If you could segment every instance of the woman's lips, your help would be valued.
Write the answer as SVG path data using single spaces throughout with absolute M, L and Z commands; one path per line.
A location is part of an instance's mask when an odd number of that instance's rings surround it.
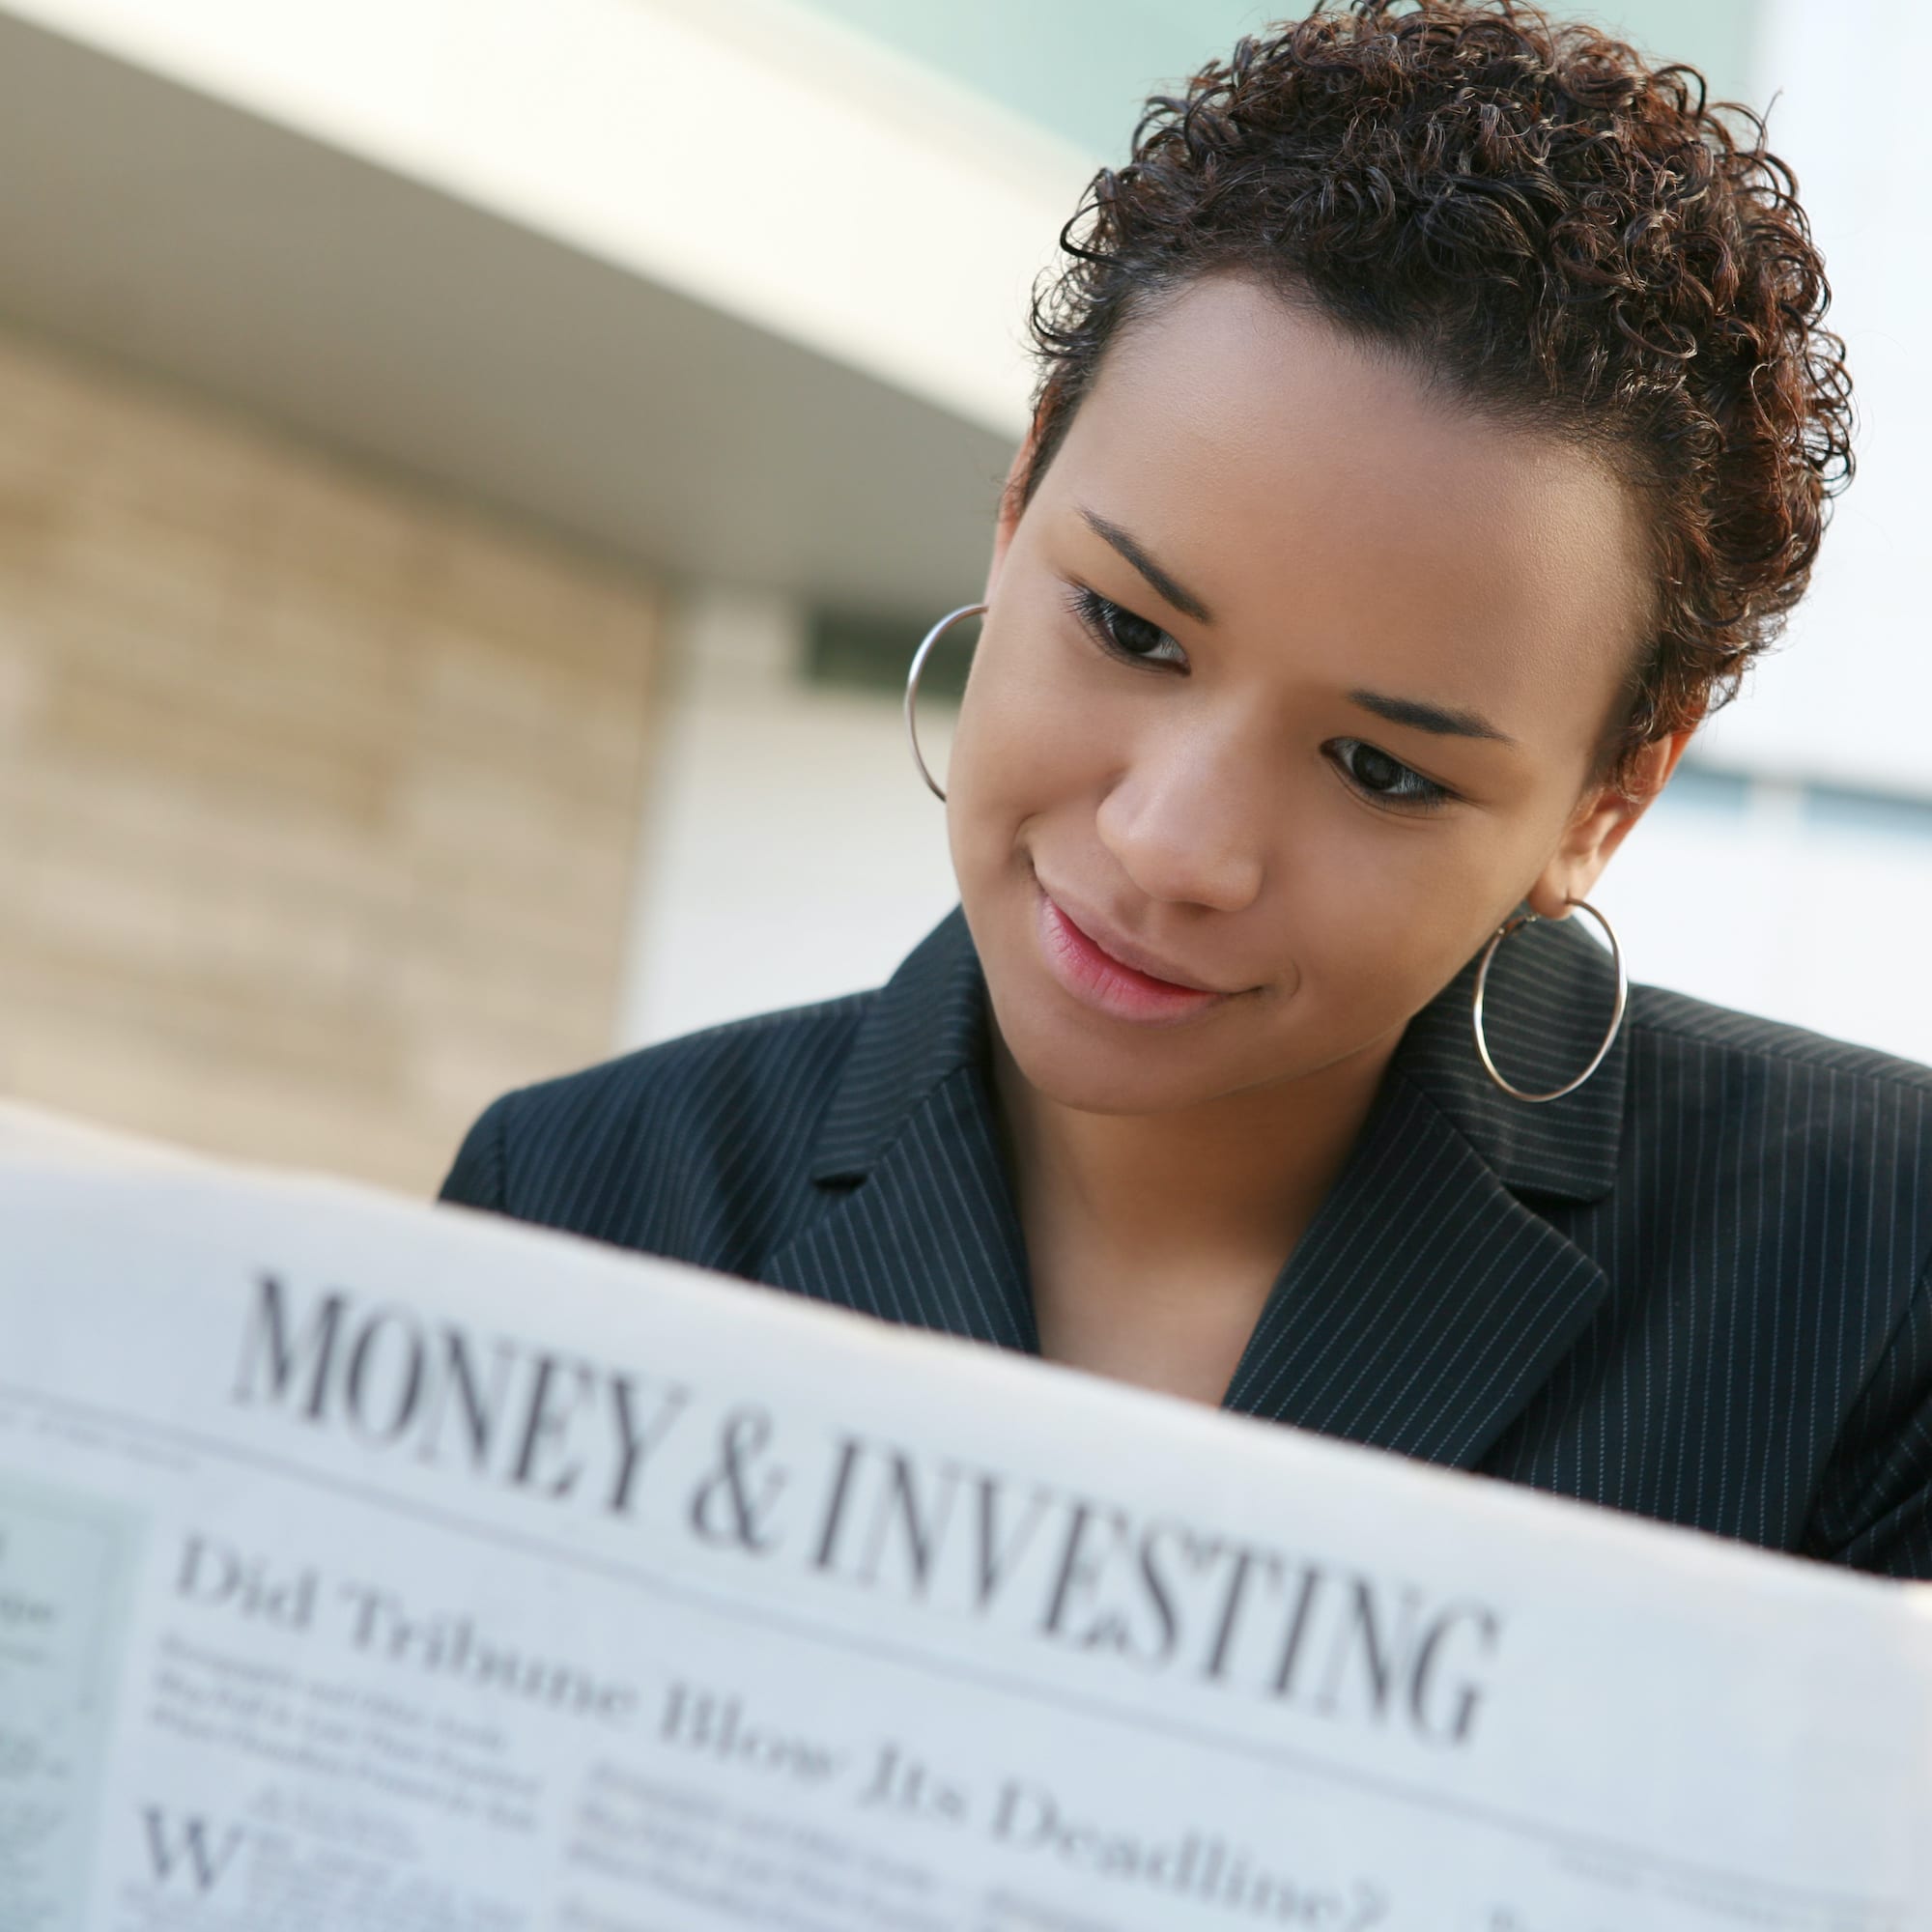
M 1042 953 L 1058 983 L 1082 1003 L 1116 1017 L 1144 1023 L 1181 1020 L 1233 997 L 1229 994 L 1179 986 L 1132 968 L 1108 953 L 1068 917 L 1041 888 L 1037 887 L 1037 923 Z

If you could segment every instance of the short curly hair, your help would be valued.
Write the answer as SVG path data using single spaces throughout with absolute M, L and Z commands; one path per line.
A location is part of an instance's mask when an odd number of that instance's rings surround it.
M 1737 103 L 1712 103 L 1694 67 L 1649 64 L 1633 46 L 1518 0 L 1426 0 L 1399 14 L 1389 0 L 1319 1 L 1307 17 L 1240 39 L 1229 58 L 1203 67 L 1180 95 L 1149 98 L 1125 166 L 1100 168 L 1060 238 L 1065 260 L 1035 288 L 1031 326 L 1039 361 L 1032 452 L 1011 482 L 1013 509 L 1025 508 L 1120 329 L 1207 272 L 1244 270 L 1401 358 L 1479 412 L 1602 451 L 1647 503 L 1653 610 L 1591 776 L 1628 788 L 1636 753 L 1730 700 L 1748 663 L 1775 639 L 1808 580 L 1833 497 L 1853 474 L 1851 389 L 1841 338 L 1822 325 L 1831 290 L 1789 167 L 1765 148 L 1763 119 Z

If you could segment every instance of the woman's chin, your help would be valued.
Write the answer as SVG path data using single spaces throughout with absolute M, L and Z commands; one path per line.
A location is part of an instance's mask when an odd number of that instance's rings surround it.
M 998 1052 L 1003 1048 L 1008 1065 L 1040 1096 L 1065 1107 L 1096 1114 L 1146 1115 L 1177 1111 L 1213 1098 L 1218 1089 L 1211 1065 L 1204 1061 L 1198 1042 L 1186 1044 L 1168 1032 L 1169 1052 L 1134 1035 L 1096 1024 L 1089 1014 L 1056 1009 L 1057 1003 L 1026 993 L 1005 1000 L 995 991 L 991 1000 Z

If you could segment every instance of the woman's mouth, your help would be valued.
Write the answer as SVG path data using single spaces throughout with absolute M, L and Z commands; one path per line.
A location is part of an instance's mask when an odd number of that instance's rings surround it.
M 1050 972 L 1065 990 L 1084 1005 L 1116 1018 L 1142 1023 L 1171 1023 L 1191 1017 L 1232 998 L 1232 994 L 1179 985 L 1138 970 L 1112 955 L 1085 931 L 1036 882 L 1036 923 L 1042 954 Z

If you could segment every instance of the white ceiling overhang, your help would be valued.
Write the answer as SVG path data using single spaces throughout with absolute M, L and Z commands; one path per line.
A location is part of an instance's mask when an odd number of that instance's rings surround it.
M 724 576 L 863 607 L 913 609 L 972 590 L 982 576 L 992 497 L 1024 418 L 1026 295 L 1088 173 L 1079 154 L 777 0 L 20 0 L 0 11 L 0 156 L 13 189 L 0 203 L 0 313 L 358 454 L 502 504 L 677 575 Z

